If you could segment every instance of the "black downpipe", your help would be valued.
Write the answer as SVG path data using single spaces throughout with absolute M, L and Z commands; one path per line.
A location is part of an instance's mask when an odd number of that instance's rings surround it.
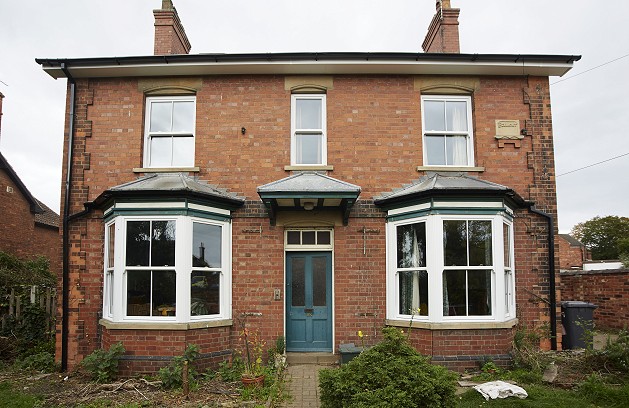
M 69 306 L 69 235 L 68 229 L 70 218 L 70 197 L 72 176 L 73 144 L 75 116 L 76 82 L 67 69 L 65 63 L 61 63 L 61 68 L 68 79 L 70 86 L 70 112 L 68 134 L 68 144 L 64 203 L 63 224 L 63 236 L 62 238 L 63 246 L 62 295 L 62 313 L 61 354 L 61 370 L 66 372 L 68 364 Z
M 556 289 L 555 266 L 554 230 L 554 220 L 552 216 L 544 212 L 531 207 L 528 208 L 532 213 L 540 215 L 547 219 L 548 225 L 549 264 L 549 298 L 550 312 L 551 350 L 557 350 L 557 330 L 556 307 Z

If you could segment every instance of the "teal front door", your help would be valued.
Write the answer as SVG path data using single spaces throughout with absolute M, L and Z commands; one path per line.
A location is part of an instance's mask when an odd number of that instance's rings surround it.
M 287 252 L 286 281 L 287 286 L 286 293 L 286 351 L 332 351 L 332 289 L 332 262 L 331 252 Z

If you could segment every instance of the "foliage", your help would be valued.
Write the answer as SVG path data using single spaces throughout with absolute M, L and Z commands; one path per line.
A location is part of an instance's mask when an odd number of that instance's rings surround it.
M 4 330 L 0 330 L 0 335 L 5 336 L 11 336 L 14 340 L 12 344 L 15 351 L 22 356 L 33 354 L 43 351 L 50 351 L 54 352 L 54 333 L 48 331 L 46 323 L 46 312 L 39 305 L 27 303 L 23 308 L 19 320 L 10 315 L 6 320 L 6 324 Z
M 187 362 L 188 368 L 188 381 L 191 383 L 196 383 L 197 373 L 192 364 L 199 356 L 198 346 L 194 344 L 189 344 L 184 351 L 182 356 L 175 357 L 169 366 L 161 368 L 158 374 L 164 388 L 170 389 L 182 387 L 183 381 L 183 373 Z
M 623 330 L 618 333 L 618 338 L 612 341 L 609 337 L 602 351 L 594 351 L 594 360 L 602 360 L 602 365 L 608 369 L 612 369 L 625 374 L 629 374 L 629 332 Z
M 121 342 L 116 344 L 112 345 L 108 351 L 101 349 L 96 350 L 85 358 L 81 363 L 81 366 L 90 373 L 92 379 L 98 382 L 107 382 L 116 378 L 118 371 L 118 364 L 120 357 L 124 354 L 125 349 Z
M 28 285 L 54 286 L 56 281 L 49 269 L 49 260 L 43 257 L 38 257 L 29 260 L 23 259 L 8 253 L 0 251 L 0 287 L 8 288 L 17 286 Z
M 18 369 L 25 370 L 35 370 L 43 372 L 53 372 L 58 370 L 59 368 L 54 359 L 54 354 L 47 352 L 40 352 L 42 353 L 33 354 L 18 360 L 15 362 L 14 367 Z
M 219 368 L 218 372 L 222 380 L 226 382 L 234 382 L 239 381 L 244 370 L 244 364 L 242 360 L 238 357 L 234 357 L 231 363 L 228 361 L 224 361 L 219 364 Z
M 384 340 L 353 359 L 347 364 L 335 370 L 325 369 L 320 372 L 321 407 L 333 408 L 342 407 L 450 407 L 454 405 L 455 380 L 457 376 L 443 367 L 432 365 L 409 344 L 408 340 L 401 330 L 389 327 L 383 329 Z
M 601 260 L 618 259 L 620 254 L 619 249 L 625 248 L 625 240 L 629 235 L 629 218 L 625 217 L 610 216 L 604 217 L 595 217 L 587 221 L 578 224 L 573 227 L 571 234 L 578 239 L 592 251 L 592 259 L 597 260 Z
M 265 342 L 260 339 L 260 335 L 258 331 L 251 331 L 245 327 L 241 332 L 241 339 L 244 343 L 244 348 L 241 352 L 244 356 L 244 370 L 243 375 L 252 378 L 258 377 L 264 373 L 264 367 L 262 358 Z
M 617 247 L 619 254 L 619 258 L 625 268 L 629 268 L 629 237 L 625 237 L 627 238 L 622 238 L 618 240 Z

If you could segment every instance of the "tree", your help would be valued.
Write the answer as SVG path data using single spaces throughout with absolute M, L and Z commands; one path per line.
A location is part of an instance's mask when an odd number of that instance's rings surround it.
M 578 224 L 573 227 L 571 234 L 582 242 L 587 248 L 591 250 L 593 260 L 601 260 L 618 259 L 627 249 L 626 240 L 629 239 L 629 218 L 625 217 L 612 216 L 600 217 L 597 216 L 587 221 Z

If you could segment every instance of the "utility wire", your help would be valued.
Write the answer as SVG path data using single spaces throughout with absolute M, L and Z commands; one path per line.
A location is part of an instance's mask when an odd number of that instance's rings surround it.
M 561 82 L 566 81 L 573 78 L 604 66 L 612 63 L 629 56 L 629 54 L 627 54 L 612 60 L 604 63 L 595 67 L 591 68 L 587 70 L 571 76 L 557 81 L 550 84 L 550 85 L 554 85 Z
M 558 177 L 572 173 L 588 168 L 613 160 L 629 155 L 629 152 L 613 157 L 593 164 L 583 167 L 560 174 L 555 177 Z

